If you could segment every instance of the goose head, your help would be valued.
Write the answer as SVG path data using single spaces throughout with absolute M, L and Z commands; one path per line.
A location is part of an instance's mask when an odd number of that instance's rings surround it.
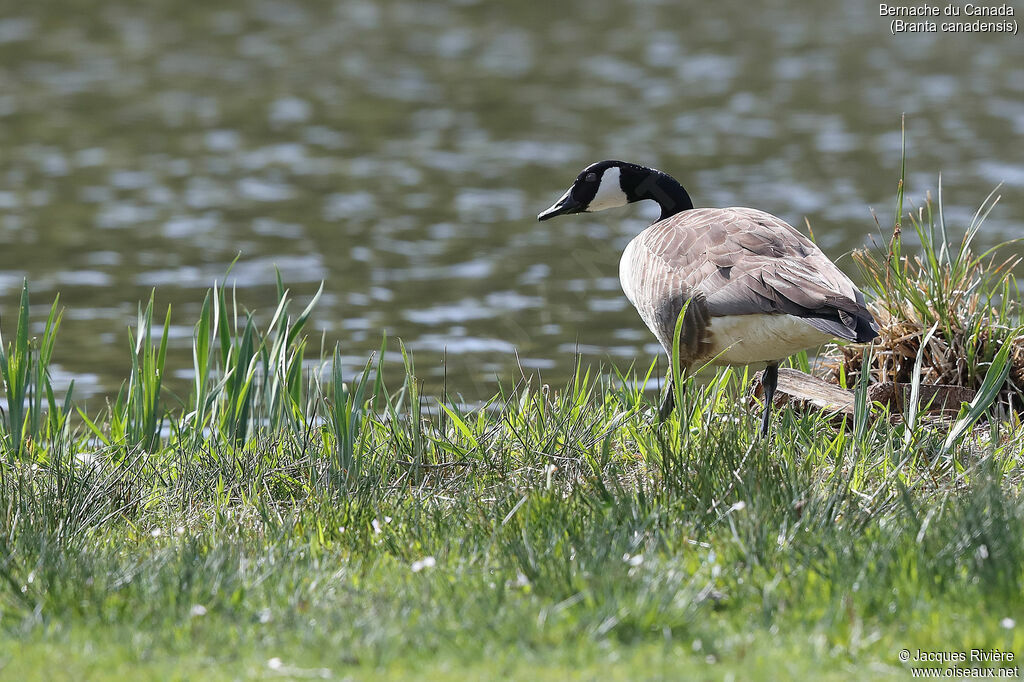
M 550 207 L 538 215 L 538 220 L 543 221 L 561 215 L 600 211 L 647 199 L 656 201 L 662 208 L 662 219 L 693 207 L 689 196 L 679 183 L 670 176 L 660 171 L 636 164 L 615 160 L 605 160 L 590 165 L 580 173 L 570 188 Z

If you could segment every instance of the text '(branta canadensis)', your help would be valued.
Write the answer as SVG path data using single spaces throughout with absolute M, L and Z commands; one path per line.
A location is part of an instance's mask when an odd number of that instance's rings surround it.
M 686 369 L 706 365 L 765 365 L 763 377 L 765 405 L 760 432 L 767 433 L 779 362 L 799 351 L 814 348 L 834 338 L 866 343 L 877 336 L 877 326 L 856 286 L 815 244 L 784 221 L 763 211 L 740 207 L 695 209 L 685 189 L 670 175 L 641 165 L 606 159 L 583 169 L 571 187 L 549 208 L 537 215 L 541 221 L 560 215 L 603 210 L 642 200 L 657 201 L 662 216 L 627 245 L 620 260 L 620 280 L 624 292 L 667 353 L 671 354 L 678 315 L 686 307 L 680 335 L 680 365 Z M 670 384 L 659 412 L 664 419 L 675 406 Z

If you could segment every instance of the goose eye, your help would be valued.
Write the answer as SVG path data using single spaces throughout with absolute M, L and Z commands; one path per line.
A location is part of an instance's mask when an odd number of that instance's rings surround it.
M 585 178 L 586 183 L 587 182 L 592 182 L 596 181 L 597 177 L 595 173 L 588 173 Z

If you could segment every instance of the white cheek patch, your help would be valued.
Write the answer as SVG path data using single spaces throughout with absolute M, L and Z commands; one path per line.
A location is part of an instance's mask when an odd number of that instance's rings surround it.
M 620 171 L 618 167 L 612 167 L 603 172 L 596 195 L 586 208 L 588 212 L 598 211 L 610 208 L 625 206 L 628 202 L 628 198 L 621 188 L 620 183 Z

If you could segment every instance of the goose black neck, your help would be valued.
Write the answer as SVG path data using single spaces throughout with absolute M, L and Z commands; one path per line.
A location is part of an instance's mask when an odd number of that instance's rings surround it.
M 691 198 L 679 182 L 669 175 L 661 171 L 641 166 L 637 166 L 634 171 L 626 174 L 627 181 L 631 181 L 632 187 L 623 187 L 632 201 L 649 200 L 655 201 L 661 207 L 661 215 L 659 220 L 663 220 L 671 216 L 694 207 Z

